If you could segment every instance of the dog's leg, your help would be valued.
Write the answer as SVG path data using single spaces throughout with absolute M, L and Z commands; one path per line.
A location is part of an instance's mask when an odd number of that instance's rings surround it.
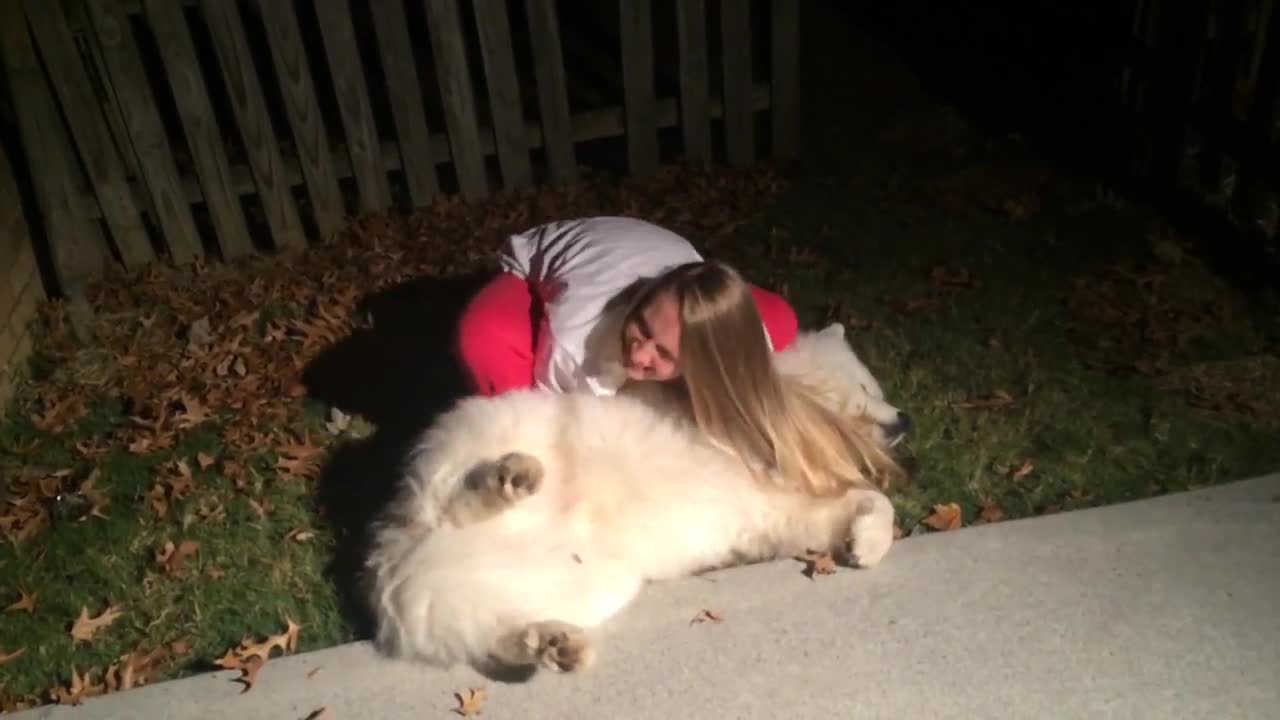
M 454 524 L 459 526 L 477 523 L 499 513 L 508 506 L 535 493 L 541 485 L 544 469 L 540 459 L 528 454 L 513 451 L 495 461 L 477 465 L 467 476 L 445 511 L 445 517 Z
M 894 508 L 888 498 L 878 491 L 857 489 L 838 497 L 823 498 L 789 495 L 776 499 L 773 504 L 781 513 L 776 524 L 737 549 L 736 561 L 752 561 L 788 554 L 792 555 L 810 551 L 829 552 L 859 567 L 871 567 L 878 563 L 888 551 L 893 541 Z
M 530 624 L 501 638 L 492 653 L 495 659 L 504 664 L 520 667 L 531 666 L 541 666 L 557 672 L 572 672 L 588 669 L 593 663 L 596 656 L 584 630 L 574 625 L 558 621 L 545 621 Z
M 847 500 L 853 505 L 854 511 L 849 533 L 850 544 L 849 559 L 856 566 L 866 568 L 872 567 L 879 563 L 888 552 L 894 540 L 895 511 L 891 501 L 882 493 L 870 490 L 856 490 L 851 492 Z

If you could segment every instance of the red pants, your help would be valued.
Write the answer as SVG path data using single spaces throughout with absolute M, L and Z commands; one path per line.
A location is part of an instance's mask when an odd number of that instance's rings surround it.
M 528 282 L 515 274 L 503 272 L 485 285 L 468 304 L 461 317 L 458 334 L 458 347 L 462 361 L 473 383 L 473 390 L 482 395 L 496 395 L 512 389 L 534 386 L 535 342 L 546 342 L 549 338 L 541 309 Z M 782 296 L 752 285 L 751 289 L 764 324 L 776 350 L 785 349 L 794 339 L 798 331 L 798 321 L 794 310 Z

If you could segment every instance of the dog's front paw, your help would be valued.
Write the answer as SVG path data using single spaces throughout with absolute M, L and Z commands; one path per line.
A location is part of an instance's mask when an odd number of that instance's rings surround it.
M 557 672 L 573 672 L 587 669 L 594 663 L 595 655 L 586 634 L 582 629 L 570 624 L 556 621 L 546 621 L 531 625 L 526 632 L 526 642 L 529 652 L 542 666 Z
M 893 506 L 887 497 L 878 493 L 867 493 L 856 500 L 856 507 L 850 533 L 850 563 L 857 567 L 869 568 L 878 564 L 888 552 L 894 541 L 894 524 L 895 514 Z

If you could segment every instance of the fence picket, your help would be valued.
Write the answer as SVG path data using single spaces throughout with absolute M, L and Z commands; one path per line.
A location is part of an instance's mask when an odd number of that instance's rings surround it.
M 240 200 L 236 191 L 219 124 L 209 98 L 209 93 L 197 60 L 189 28 L 183 15 L 183 8 L 170 0 L 145 0 L 145 13 L 156 40 L 191 155 L 192 161 L 213 226 L 219 248 L 224 258 L 233 259 L 249 254 L 253 249 Z
M 681 122 L 686 160 L 700 164 L 710 163 L 711 157 L 711 133 L 709 109 L 706 8 L 706 0 L 686 0 L 678 4 L 678 30 L 680 73 Z
M 390 207 L 392 203 L 388 179 L 381 157 L 381 146 L 370 104 L 363 66 L 357 49 L 348 0 L 315 0 L 315 7 L 337 99 L 348 151 L 359 194 L 359 207 L 364 211 L 379 211 Z
M 631 173 L 640 176 L 648 175 L 656 170 L 659 161 L 654 82 L 654 59 L 652 29 L 652 6 L 650 0 L 620 0 L 620 28 L 622 52 L 627 149 Z
M 425 0 L 428 24 L 444 110 L 454 168 L 463 196 L 472 200 L 483 198 L 488 194 L 488 183 L 477 123 L 471 75 L 468 65 L 458 8 L 456 0 Z
M 436 173 L 436 161 L 431 146 L 431 137 L 424 109 L 421 86 L 411 43 L 402 0 L 372 0 L 371 6 L 382 64 L 400 148 L 401 162 L 412 203 L 416 206 L 425 205 L 439 191 Z
M 315 92 L 313 76 L 303 49 L 299 24 L 292 0 L 258 0 L 259 11 L 267 31 L 271 57 L 280 85 L 297 153 L 316 224 L 321 234 L 327 236 L 339 231 L 345 215 L 345 206 L 334 167 L 326 129 Z
M 158 113 L 129 21 L 119 0 L 88 0 L 89 15 L 97 36 L 133 149 L 137 156 L 143 181 L 151 196 L 157 219 L 172 258 L 179 264 L 190 263 L 203 255 L 203 249 L 173 156 L 173 151 Z
M 27 17 L 51 78 L 56 97 L 64 109 L 73 139 L 88 173 L 103 214 L 126 269 L 135 270 L 153 260 L 154 254 L 120 157 L 114 151 L 114 146 L 82 62 L 75 48 L 69 27 L 60 5 L 38 0 L 25 0 Z
M 754 160 L 754 121 L 750 97 L 753 84 L 751 65 L 750 0 L 721 0 L 721 34 L 722 42 L 724 125 L 727 160 L 732 167 L 746 167 Z
M 526 13 L 528 18 L 535 64 L 535 75 L 538 93 L 542 146 L 545 152 L 551 182 L 564 185 L 577 179 L 577 162 L 573 144 L 571 116 L 556 6 L 556 0 L 526 0 Z
M 505 0 L 473 0 L 484 67 L 490 102 L 490 112 L 504 187 L 512 188 L 525 187 L 533 183 L 529 151 L 525 136 L 525 121 L 522 100 L 518 83 Z
M 275 245 L 283 249 L 304 247 L 306 242 L 298 212 L 283 172 L 283 162 L 245 36 L 237 3 L 218 0 L 201 0 L 201 8 L 213 39 L 219 61 L 245 145 L 250 165 Z

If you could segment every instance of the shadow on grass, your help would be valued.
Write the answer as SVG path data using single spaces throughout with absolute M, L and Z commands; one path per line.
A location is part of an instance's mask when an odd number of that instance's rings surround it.
M 358 330 L 317 357 L 305 371 L 303 379 L 311 397 L 348 414 L 362 416 L 378 429 L 371 436 L 335 447 L 319 478 L 319 511 L 334 533 L 336 548 L 328 572 L 335 584 L 345 618 L 360 637 L 370 637 L 373 628 L 368 609 L 358 592 L 358 577 L 367 548 L 369 524 L 389 500 L 400 475 L 401 463 L 415 439 L 438 414 L 446 410 L 467 393 L 467 382 L 452 347 L 456 324 L 466 303 L 490 276 L 487 272 L 441 278 L 423 277 L 362 299 L 361 312 L 372 315 L 372 327 Z

